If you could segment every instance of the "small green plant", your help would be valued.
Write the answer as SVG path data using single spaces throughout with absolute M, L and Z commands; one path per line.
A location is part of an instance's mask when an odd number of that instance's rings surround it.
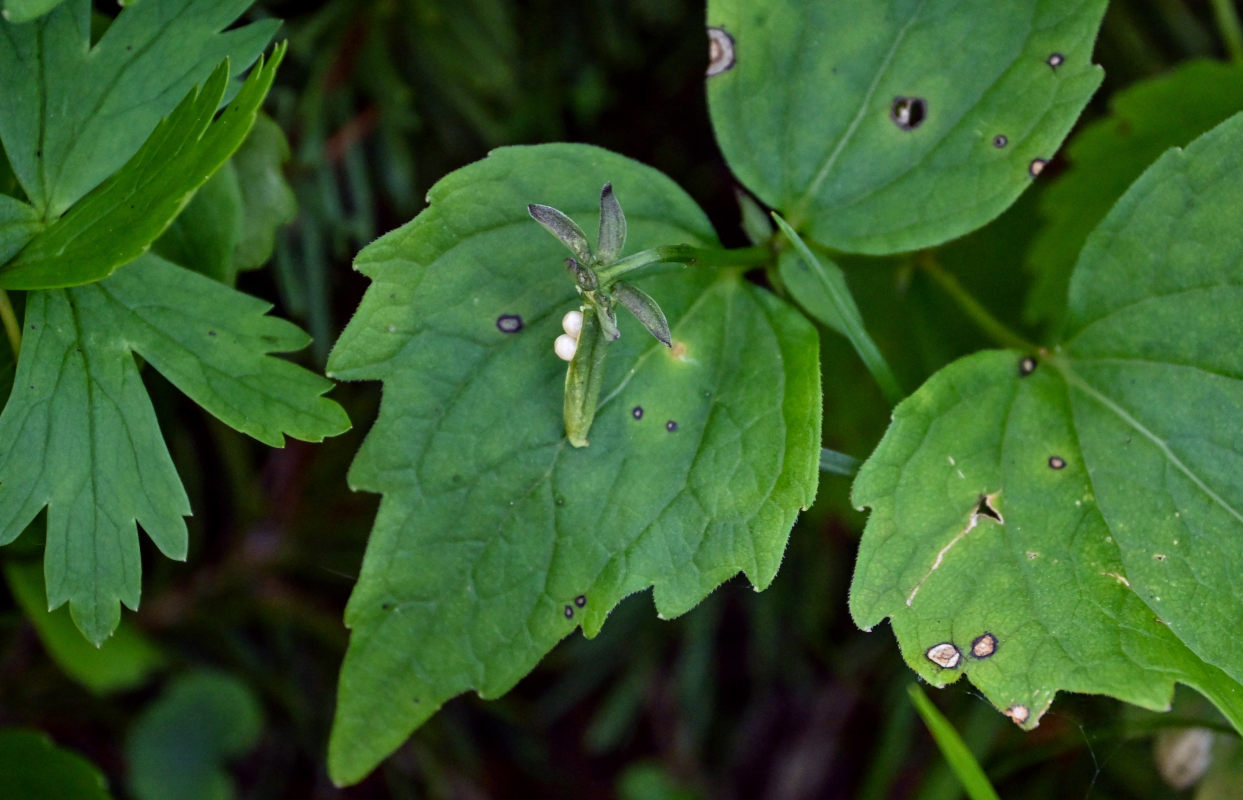
M 383 404 L 345 479 L 381 499 L 344 620 L 350 630 L 328 750 L 329 775 L 339 786 L 359 782 L 456 694 L 503 695 L 575 630 L 594 638 L 625 596 L 649 589 L 662 619 L 682 615 L 739 572 L 759 591 L 775 580 L 795 519 L 815 502 L 821 473 L 854 476 L 851 504 L 868 513 L 847 602 L 853 621 L 867 631 L 888 620 L 907 665 L 938 687 L 963 678 L 1025 731 L 1036 727 L 1059 691 L 1105 694 L 1148 709 L 1168 709 L 1176 682 L 1194 688 L 1243 731 L 1243 646 L 1231 632 L 1243 609 L 1234 581 L 1243 566 L 1243 236 L 1243 75 L 1239 66 L 1200 62 L 1117 95 L 1112 117 L 1082 131 L 1068 148 L 1075 166 L 1039 199 L 1045 218 L 1024 266 L 992 250 L 988 261 L 1036 276 L 1025 310 L 992 310 L 939 264 L 956 240 L 995 221 L 1040 179 L 1104 78 L 1091 59 L 1106 0 L 875 3 L 870 0 L 708 0 L 706 87 L 712 126 L 739 193 L 747 247 L 724 247 L 703 209 L 666 174 L 586 143 L 507 146 L 438 180 L 419 215 L 360 250 L 353 264 L 371 283 L 327 359 L 331 379 L 382 382 Z M 227 284 L 269 258 L 272 230 L 292 213 L 279 173 L 284 141 L 259 109 L 285 53 L 269 20 L 229 28 L 250 3 L 144 0 L 127 8 L 92 42 L 86 0 L 6 4 L 0 74 L 17 76 L 0 98 L 0 285 L 11 390 L 0 421 L 0 542 L 11 543 L 47 508 L 43 574 L 49 608 L 68 603 L 76 627 L 97 645 L 117 631 L 132 659 L 81 671 L 100 688 L 134 686 L 163 656 L 122 624 L 119 605 L 139 605 L 138 525 L 167 557 L 185 558 L 189 504 L 163 441 L 134 354 L 223 422 L 269 445 L 330 437 L 350 427 L 322 377 L 270 354 L 303 348 L 308 337 Z M 918 389 L 858 289 L 858 275 L 892 264 L 939 287 L 998 348 L 940 358 Z M 206 674 L 171 691 L 132 734 L 129 747 L 151 797 L 170 784 L 160 746 L 183 708 L 213 708 L 221 696 L 248 722 L 201 752 L 201 773 L 227 786 L 219 761 L 254 744 L 261 715 L 252 697 L 226 677 Z M 911 695 L 974 797 L 994 792 L 963 744 L 917 688 Z M 847 406 L 884 402 L 894 410 L 884 437 L 827 450 L 824 443 L 852 442 Z M 38 610 L 41 582 L 30 564 L 5 564 L 5 576 L 23 609 Z M 44 619 L 39 634 L 69 654 L 64 620 Z M 1242 51 L 1231 11 L 1217 4 L 1231 47 Z M 1182 104 L 1176 119 L 1162 123 L 1143 109 Z

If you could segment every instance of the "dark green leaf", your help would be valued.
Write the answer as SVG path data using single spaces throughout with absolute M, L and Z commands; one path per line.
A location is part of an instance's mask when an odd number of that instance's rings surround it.
M 137 353 L 195 401 L 229 425 L 275 447 L 284 444 L 284 433 L 313 442 L 349 428 L 341 407 L 321 396 L 332 383 L 291 363 L 264 354 L 304 348 L 308 338 L 291 323 L 263 315 L 269 305 L 148 254 L 104 281 L 78 288 L 28 293 L 22 349 L 12 394 L 0 418 L 0 544 L 14 540 L 44 506 L 48 505 L 46 567 L 49 608 L 69 602 L 75 623 L 97 645 L 117 627 L 120 603 L 136 609 L 141 589 L 136 520 L 165 556 L 185 558 L 188 502 L 172 464 L 131 352 Z
M 55 745 L 45 734 L 37 731 L 8 728 L 0 731 L 0 797 L 28 800 L 110 800 L 105 778 L 96 766 L 75 752 Z
M 1133 85 L 1111 97 L 1111 115 L 1082 129 L 1065 149 L 1070 168 L 1046 189 L 1038 206 L 1046 222 L 1041 226 L 1025 262 L 1036 279 L 1027 303 L 1026 315 L 1034 321 L 1062 322 L 1071 271 L 1087 237 L 1132 182 L 1157 156 L 1170 147 L 1183 145 L 1243 108 L 1243 66 L 1200 61 L 1185 64 L 1168 74 Z
M 1102 79 L 1101 71 L 1089 62 L 1105 0 L 1023 0 L 1000 5 L 990 0 L 841 0 L 710 0 L 707 14 L 718 56 L 707 83 L 714 130 L 727 160 L 739 179 L 763 201 L 781 212 L 794 228 L 837 249 L 880 254 L 929 247 L 979 227 L 1008 208 L 1053 154 Z
M 228 61 L 221 64 L 201 90 L 193 90 L 171 115 L 156 128 L 150 138 L 129 162 L 38 235 L 12 261 L 0 268 L 0 287 L 27 289 L 59 288 L 97 281 L 142 254 L 184 207 L 197 189 L 221 166 L 245 139 L 286 49 L 280 43 L 266 64 L 261 59 L 234 100 L 213 124 L 213 117 L 228 84 Z
M 263 725 L 262 709 L 251 690 L 242 682 L 228 675 L 211 672 L 197 672 L 178 678 L 135 722 L 126 742 L 130 789 L 137 800 L 223 800 L 237 795 L 223 762 L 243 754 L 257 744 Z
M 65 0 L 4 0 L 2 17 L 5 21 L 16 23 L 22 23 L 31 21 L 45 14 Z
M 385 381 L 381 414 L 350 471 L 351 486 L 384 493 L 358 582 L 345 615 L 352 634 L 343 669 L 329 757 L 331 776 L 341 784 L 359 780 L 450 697 L 472 688 L 489 698 L 507 691 L 559 641 L 580 626 L 593 637 L 619 599 L 653 585 L 656 610 L 666 618 L 686 612 L 723 581 L 741 571 L 760 589 L 773 580 L 795 514 L 814 497 L 819 449 L 820 402 L 816 332 L 799 315 L 765 291 L 741 280 L 741 270 L 669 266 L 636 282 L 660 301 L 671 323 L 673 348 L 655 343 L 632 318 L 622 316 L 623 338 L 608 345 L 602 397 L 587 449 L 570 448 L 563 431 L 563 364 L 551 351 L 562 315 L 581 302 L 560 268 L 563 249 L 528 220 L 525 206 L 536 197 L 581 220 L 597 211 L 599 187 L 608 179 L 625 199 L 631 248 L 714 241 L 704 213 L 663 175 L 626 159 L 586 145 L 505 148 L 437 183 L 418 218 L 363 250 L 355 264 L 373 283 L 329 360 L 334 377 Z
M 1243 602 L 1235 588 L 1243 560 L 1243 464 L 1236 423 L 1243 414 L 1243 350 L 1236 346 L 1243 317 L 1243 240 L 1236 234 L 1243 224 L 1243 115 L 1236 115 L 1185 149 L 1166 153 L 1132 186 L 1088 240 L 1071 281 L 1068 342 L 1038 359 L 1011 352 L 986 352 L 946 367 L 895 410 L 894 424 L 856 479 L 854 502 L 872 507 L 851 592 L 851 615 L 868 629 L 888 616 L 910 665 L 937 686 L 967 674 L 986 696 L 1027 728 L 1035 725 L 1058 690 L 1104 693 L 1153 709 L 1167 708 L 1174 681 L 1198 688 L 1243 730 L 1243 643 L 1229 632 L 1243 615 Z
M 5 76 L 6 91 L 0 93 L 0 139 L 27 196 L 45 223 L 57 219 L 74 203 L 131 159 L 159 122 L 227 57 L 240 73 L 258 57 L 280 24 L 275 20 L 264 20 L 223 32 L 246 10 L 253 0 L 144 0 L 124 9 L 93 48 L 90 44 L 90 1 L 69 0 L 38 21 L 21 25 L 0 22 L 0 75 Z

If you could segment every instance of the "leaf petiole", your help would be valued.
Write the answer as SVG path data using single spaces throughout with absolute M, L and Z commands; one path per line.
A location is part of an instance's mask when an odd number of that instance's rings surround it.
M 1231 60 L 1235 62 L 1243 62 L 1243 30 L 1237 10 L 1232 0 L 1212 0 L 1212 6 L 1217 26 Z
M 0 289 L 0 321 L 3 325 L 13 353 L 15 361 L 19 358 L 21 346 L 21 332 L 14 309 L 5 290 Z
M 685 244 L 652 248 L 626 257 L 595 271 L 601 285 L 609 285 L 628 274 L 649 266 L 662 263 L 674 263 L 710 267 L 759 267 L 772 258 L 772 252 L 768 247 L 760 246 L 733 249 L 715 248 L 703 248 Z
M 916 257 L 916 266 L 925 271 L 980 329 L 1001 346 L 1027 352 L 1034 352 L 1040 348 L 1003 324 L 969 293 L 953 275 L 944 270 L 931 253 L 925 252 Z

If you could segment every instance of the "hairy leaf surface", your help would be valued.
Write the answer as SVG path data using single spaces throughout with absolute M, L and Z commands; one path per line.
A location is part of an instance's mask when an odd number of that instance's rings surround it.
M 355 264 L 373 283 L 329 361 L 333 377 L 384 381 L 382 412 L 350 471 L 351 486 L 384 494 L 359 578 L 345 617 L 351 629 L 328 760 L 337 782 L 357 782 L 449 698 L 471 688 L 490 698 L 507 691 L 559 641 L 579 627 L 593 637 L 621 598 L 653 585 L 656 609 L 664 618 L 682 614 L 739 570 L 759 589 L 773 580 L 795 515 L 813 499 L 819 450 L 820 405 L 816 333 L 803 318 L 767 292 L 741 280 L 741 270 L 674 267 L 635 281 L 663 307 L 672 328 L 672 349 L 659 344 L 628 314 L 621 315 L 622 339 L 608 345 L 603 392 L 587 448 L 569 447 L 562 418 L 565 365 L 551 351 L 562 314 L 580 306 L 559 244 L 527 216 L 527 203 L 546 203 L 562 210 L 588 230 L 594 229 L 601 185 L 611 181 L 628 220 L 627 249 L 716 240 L 701 210 L 663 175 L 619 156 L 583 145 L 504 148 L 437 183 L 419 217 L 363 250 Z
M 741 181 L 799 230 L 832 247 L 855 252 L 884 253 L 929 247 L 982 226 L 1009 206 L 1054 153 L 1101 80 L 1101 71 L 1090 63 L 1093 41 L 1106 4 L 1103 0 L 1025 0 L 1002 5 L 984 0 L 846 0 L 709 0 L 708 17 L 717 56 L 707 82 L 713 126 L 726 159 Z
M 1035 725 L 1058 689 L 1103 693 L 1152 708 L 1166 708 L 1175 680 L 1195 686 L 1243 730 L 1243 643 L 1230 632 L 1243 615 L 1243 595 L 1236 589 L 1243 559 L 1243 353 L 1237 345 L 1243 335 L 1243 184 L 1243 115 L 1234 116 L 1186 149 L 1167 152 L 1132 186 L 1088 240 L 1071 281 L 1067 342 L 1037 359 L 1011 352 L 978 353 L 944 369 L 895 410 L 894 424 L 856 479 L 854 502 L 872 507 L 852 586 L 851 612 L 867 629 L 889 616 L 909 665 L 939 686 L 965 674 L 997 705 L 1027 727 Z

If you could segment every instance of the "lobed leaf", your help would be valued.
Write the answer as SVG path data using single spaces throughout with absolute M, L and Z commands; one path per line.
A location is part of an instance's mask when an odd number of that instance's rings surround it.
M 21 352 L 12 393 L 0 417 L 0 545 L 13 541 L 44 506 L 48 506 L 45 569 L 49 609 L 68 602 L 76 625 L 97 645 L 110 635 L 120 620 L 119 604 L 137 608 L 141 586 L 136 521 L 165 555 L 183 560 L 187 544 L 183 517 L 191 512 L 131 353 L 137 353 L 195 401 L 233 427 L 275 447 L 283 444 L 283 433 L 313 442 L 349 428 L 341 407 L 321 396 L 332 383 L 296 365 L 265 355 L 305 347 L 308 338 L 291 323 L 263 315 L 269 305 L 148 254 L 103 281 L 72 289 L 28 293 Z
M 236 97 L 214 123 L 213 118 L 228 84 L 229 69 L 227 60 L 216 69 L 201 90 L 192 90 L 168 118 L 161 122 L 141 149 L 120 169 L 29 242 L 16 258 L 0 268 L 0 287 L 24 289 L 62 288 L 98 280 L 142 254 L 164 231 L 203 183 L 220 168 L 246 138 L 286 50 L 280 43 L 266 64 L 261 59 Z
M 1088 240 L 1071 281 L 1067 343 L 1040 358 L 996 351 L 969 356 L 942 370 L 895 410 L 893 426 L 858 475 L 853 501 L 871 508 L 849 601 L 855 622 L 868 629 L 889 616 L 908 664 L 936 686 L 966 674 L 983 693 L 1025 727 L 1034 727 L 1058 690 L 1104 693 L 1153 709 L 1167 708 L 1175 680 L 1197 688 L 1243 731 L 1243 644 L 1227 632 L 1243 614 L 1236 578 L 1243 563 L 1243 451 L 1237 420 L 1243 415 L 1243 356 L 1235 344 L 1243 333 L 1242 209 L 1243 115 L 1236 115 L 1186 148 L 1167 152 L 1131 187 Z
M 708 21 L 716 58 L 710 67 L 707 90 L 714 130 L 727 161 L 742 183 L 804 233 L 836 249 L 881 254 L 928 247 L 978 228 L 1009 207 L 1053 154 L 1102 80 L 1101 70 L 1090 63 L 1092 46 L 1105 6 L 1104 0 L 1023 0 L 1001 6 L 987 0 L 841 0 L 709 0 Z
M 280 25 L 277 20 L 263 20 L 225 31 L 250 5 L 253 0 L 144 0 L 124 8 L 92 47 L 90 33 L 90 0 L 67 0 L 45 16 L 25 24 L 0 23 L 0 74 L 13 89 L 0 93 L 0 139 L 23 189 L 42 220 L 50 223 L 129 160 L 164 116 L 227 57 L 241 71 L 257 59 Z
M 619 156 L 585 145 L 506 148 L 443 179 L 432 189 L 426 211 L 365 249 L 355 264 L 373 283 L 334 350 L 328 366 L 333 377 L 384 381 L 382 411 L 350 471 L 351 486 L 384 494 L 345 621 L 352 630 L 329 750 L 330 773 L 337 783 L 357 782 L 449 698 L 472 688 L 487 698 L 506 692 L 560 640 L 578 628 L 593 637 L 622 597 L 653 585 L 656 609 L 665 618 L 686 612 L 723 581 L 742 570 L 758 589 L 772 581 L 797 511 L 811 502 L 816 487 L 820 416 L 817 337 L 807 321 L 767 292 L 742 280 L 740 269 L 670 267 L 635 282 L 661 303 L 670 324 L 672 349 L 657 342 L 630 315 L 621 315 L 622 338 L 607 345 L 602 396 L 586 449 L 569 447 L 562 422 L 564 364 L 551 352 L 561 316 L 580 302 L 562 266 L 564 248 L 529 220 L 526 205 L 537 198 L 583 220 L 596 215 L 599 187 L 610 180 L 624 200 L 631 248 L 714 241 L 704 214 L 667 177 Z

